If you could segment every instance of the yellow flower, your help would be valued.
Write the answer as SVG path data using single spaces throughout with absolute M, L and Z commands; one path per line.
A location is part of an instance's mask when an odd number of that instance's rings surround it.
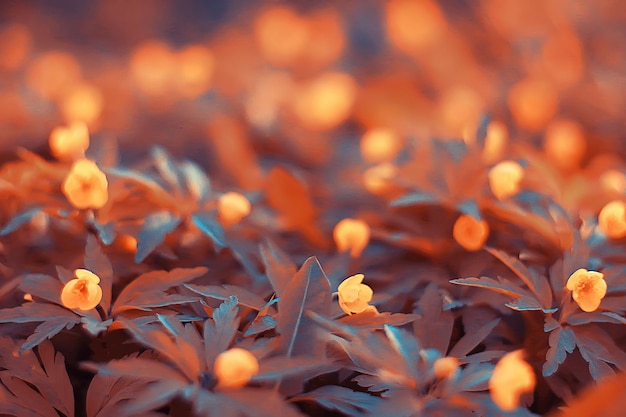
M 349 250 L 352 257 L 358 257 L 369 242 L 370 236 L 370 228 L 368 224 L 362 220 L 346 218 L 337 223 L 333 231 L 333 237 L 336 245 L 339 251 L 342 252 Z
M 524 175 L 524 171 L 521 165 L 514 161 L 502 161 L 490 169 L 488 176 L 489 184 L 492 192 L 498 200 L 503 200 L 513 196 L 519 192 L 520 188 L 520 183 Z
M 496 365 L 489 382 L 489 387 L 492 399 L 501 409 L 508 411 L 514 411 L 519 405 L 519 399 L 521 395 L 534 389 L 536 382 L 536 378 L 532 368 L 524 359 L 522 349 L 505 354 Z
M 236 192 L 227 192 L 218 199 L 218 211 L 220 219 L 225 226 L 228 226 L 237 223 L 251 212 L 251 202 L 243 195 Z
M 71 309 L 90 310 L 99 304 L 102 298 L 102 290 L 99 285 L 100 279 L 97 275 L 86 269 L 75 269 L 74 274 L 75 278 L 66 283 L 61 293 L 61 301 L 64 307 Z
M 360 313 L 366 310 L 370 307 L 369 303 L 372 299 L 373 295 L 373 290 L 368 285 L 362 284 L 364 278 L 364 274 L 356 274 L 344 280 L 338 287 L 338 294 L 339 304 L 342 310 L 347 314 Z
M 566 288 L 572 292 L 572 297 L 582 310 L 586 312 L 593 312 L 598 308 L 607 291 L 607 286 L 602 273 L 594 271 L 588 271 L 582 268 L 574 272 L 567 281 Z
M 481 249 L 489 235 L 489 227 L 487 222 L 483 220 L 479 221 L 467 214 L 462 214 L 456 221 L 453 228 L 453 236 L 456 242 L 465 249 L 469 251 L 476 251 Z
M 612 201 L 605 205 L 601 210 L 598 216 L 598 222 L 600 230 L 608 237 L 614 239 L 619 239 L 626 236 L 626 204 L 621 201 Z
M 232 348 L 216 356 L 214 364 L 214 373 L 218 381 L 218 386 L 226 388 L 239 388 L 245 386 L 252 377 L 257 374 L 259 370 L 259 366 L 257 358 L 247 350 L 240 348 Z
M 75 160 L 83 157 L 86 150 L 89 146 L 89 132 L 86 124 L 82 122 L 75 122 L 67 126 L 60 126 L 53 129 L 49 137 L 49 144 L 52 155 L 59 160 Z
M 73 206 L 79 209 L 83 209 L 92 208 L 97 209 L 103 207 L 106 203 L 108 199 L 108 182 L 106 176 L 98 167 L 95 163 L 87 159 L 81 159 L 73 163 L 70 171 L 64 181 L 62 187 L 62 191 Z
M 459 359 L 454 357 L 444 357 L 436 360 L 433 367 L 436 377 L 442 379 L 448 377 L 453 374 L 456 369 L 458 368 L 459 364 Z

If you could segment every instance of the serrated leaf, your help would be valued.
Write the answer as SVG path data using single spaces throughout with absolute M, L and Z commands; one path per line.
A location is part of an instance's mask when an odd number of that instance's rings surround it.
M 316 348 L 315 325 L 305 313 L 311 311 L 323 315 L 327 315 L 330 307 L 331 299 L 329 282 L 321 266 L 315 257 L 309 257 L 292 278 L 286 288 L 279 302 L 278 330 L 281 335 L 282 346 L 287 356 L 314 353 Z
M 363 312 L 342 317 L 336 322 L 365 330 L 383 329 L 384 325 L 401 326 L 415 321 L 419 319 L 421 315 L 414 314 L 394 313 L 384 312 L 380 313 L 372 311 L 366 310 Z
M 50 384 L 45 387 L 39 387 L 39 391 L 46 397 L 55 408 L 63 413 L 67 416 L 74 416 L 74 398 L 72 385 L 65 366 L 64 356 L 59 352 L 55 352 L 51 342 L 46 341 L 39 344 L 37 349 L 39 357 L 41 361 L 42 367 L 49 379 Z
M 589 363 L 589 369 L 592 376 L 596 381 L 606 375 L 614 373 L 607 365 L 599 362 L 611 363 L 622 371 L 626 371 L 626 352 L 623 351 L 608 334 L 598 327 L 582 326 L 575 327 L 574 333 L 576 341 L 576 345 L 584 359 Z
M 327 385 L 305 393 L 297 395 L 289 399 L 292 402 L 311 401 L 315 402 L 326 409 L 337 411 L 346 415 L 354 415 L 360 411 L 371 411 L 378 405 L 381 400 L 380 398 L 363 392 L 358 392 L 341 386 L 333 385 Z
M 478 278 L 474 277 L 464 278 L 450 280 L 451 283 L 459 285 L 469 286 L 483 288 L 508 296 L 512 298 L 517 298 L 524 295 L 530 295 L 527 291 L 505 279 L 501 278 L 497 280 L 487 277 L 482 277 Z
M 40 322 L 55 318 L 69 320 L 75 319 L 80 320 L 80 317 L 71 311 L 55 304 L 32 302 L 28 302 L 23 305 L 18 307 L 7 309 L 0 309 L 0 323 L 8 323 L 10 322 L 17 323 Z
M 501 320 L 498 318 L 485 324 L 473 332 L 464 334 L 453 347 L 448 354 L 448 356 L 459 358 L 466 356 L 488 336 Z
M 228 300 L 221 303 L 219 307 L 213 310 L 213 319 L 204 321 L 204 337 L 205 349 L 204 354 L 208 369 L 212 369 L 215 358 L 229 347 L 238 329 L 240 320 L 237 316 L 239 310 L 237 306 L 238 302 L 236 297 L 232 296 Z
M 150 293 L 154 293 L 155 302 L 160 300 L 156 300 L 156 298 L 165 296 L 161 292 L 173 287 L 183 284 L 207 273 L 207 267 L 198 267 L 194 268 L 176 268 L 170 271 L 157 270 L 148 272 L 141 275 L 136 278 L 125 287 L 118 296 L 111 310 L 115 313 L 124 306 L 134 307 L 134 299 L 141 296 L 145 298 L 147 293 L 150 298 Z
M 131 334 L 135 340 L 144 345 L 155 350 L 165 356 L 175 365 L 182 375 L 185 375 L 189 381 L 196 381 L 202 367 L 195 348 L 191 344 L 179 337 L 175 337 L 174 340 L 160 329 L 153 326 L 142 326 L 141 328 L 131 321 L 127 320 L 119 319 Z
M 296 266 L 285 252 L 280 249 L 272 240 L 266 239 L 260 246 L 260 251 L 262 260 L 265 267 L 265 272 L 269 281 L 278 297 L 280 298 L 284 290 L 295 273 L 297 269 Z
M 48 301 L 52 303 L 59 304 L 60 302 L 60 295 L 64 285 L 57 279 L 51 276 L 44 274 L 28 274 L 23 276 L 19 287 L 23 291 L 32 295 L 33 297 Z
M 557 371 L 558 367 L 566 358 L 568 353 L 572 353 L 575 347 L 576 342 L 573 331 L 568 327 L 559 327 L 550 332 L 548 341 L 550 346 L 546 354 L 546 360 L 543 365 L 542 372 L 543 376 L 547 377 L 553 374 Z
M 20 347 L 18 353 L 21 353 L 37 346 L 42 342 L 53 337 L 65 328 L 70 329 L 76 324 L 80 322 L 80 318 L 68 319 L 64 317 L 58 317 L 54 318 L 48 318 L 35 329 L 32 335 L 29 336 Z
M 142 262 L 156 247 L 162 243 L 166 235 L 175 229 L 181 221 L 180 217 L 172 214 L 167 211 L 162 210 L 146 217 L 137 237 L 137 249 L 134 262 L 138 263 Z
M 113 271 L 112 266 L 108 258 L 103 252 L 97 240 L 94 236 L 89 235 L 87 239 L 84 262 L 87 269 L 99 276 L 100 280 L 99 285 L 102 290 L 102 299 L 100 304 L 104 311 L 108 315 L 111 304 L 111 295 L 113 280 Z
M 206 285 L 184 284 L 184 286 L 192 291 L 205 297 L 221 300 L 229 300 L 231 296 L 235 296 L 238 300 L 238 304 L 252 309 L 256 311 L 259 311 L 265 307 L 266 303 L 264 299 L 258 295 L 249 291 L 243 287 L 225 284 L 221 285 Z
M 417 305 L 418 309 L 416 311 L 422 316 L 413 322 L 413 333 L 420 343 L 425 348 L 433 348 L 439 350 L 443 355 L 447 351 L 450 338 L 454 324 L 454 317 L 452 311 L 443 311 L 443 301 L 438 288 L 435 284 L 429 284 L 425 289 Z
M 194 213 L 191 217 L 193 223 L 207 236 L 212 240 L 217 249 L 228 247 L 224 230 L 220 222 L 215 217 L 216 213 L 213 211 L 200 211 Z
M 248 337 L 257 335 L 266 331 L 274 329 L 277 325 L 277 321 L 271 316 L 267 315 L 259 316 L 253 320 L 245 331 L 243 335 L 244 337 Z

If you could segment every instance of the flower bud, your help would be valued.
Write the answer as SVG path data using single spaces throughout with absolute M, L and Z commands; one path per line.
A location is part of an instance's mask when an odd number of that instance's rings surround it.
M 244 349 L 235 347 L 223 352 L 216 357 L 214 364 L 214 373 L 218 381 L 218 386 L 225 388 L 240 388 L 246 385 L 253 376 L 257 374 L 259 370 L 259 366 L 257 358 L 251 353 Z
M 362 283 L 364 276 L 363 274 L 356 274 L 344 280 L 338 287 L 338 294 L 339 304 L 342 310 L 348 315 L 356 313 L 360 313 L 366 310 L 370 307 L 369 303 L 372 299 L 373 295 L 373 290 L 368 286 Z
M 626 204 L 621 201 L 612 201 L 605 205 L 601 210 L 598 216 L 598 224 L 601 231 L 610 238 L 615 239 L 623 238 L 626 234 Z
M 370 236 L 370 228 L 368 224 L 362 220 L 346 218 L 337 223 L 333 231 L 333 237 L 338 250 L 342 252 L 349 250 L 352 257 L 358 257 L 369 242 Z
M 79 209 L 85 209 L 90 208 L 97 209 L 103 207 L 106 203 L 108 199 L 108 182 L 106 176 L 98 167 L 95 163 L 87 159 L 81 159 L 73 163 L 70 171 L 64 181 L 62 187 L 62 191 L 73 206 Z
M 251 210 L 251 202 L 243 195 L 236 192 L 227 192 L 220 197 L 218 201 L 218 210 L 220 219 L 225 226 L 236 224 L 249 214 Z
M 519 405 L 519 399 L 521 395 L 534 389 L 536 382 L 536 378 L 532 368 L 524 359 L 522 349 L 505 354 L 496 365 L 489 382 L 489 387 L 492 399 L 500 408 L 506 411 L 514 411 Z
M 489 172 L 488 177 L 490 187 L 492 192 L 498 200 L 503 200 L 513 196 L 519 192 L 520 188 L 520 183 L 524 174 L 524 170 L 520 164 L 514 161 L 503 161 L 494 166 Z
M 489 235 L 489 227 L 487 222 L 483 220 L 479 221 L 467 214 L 462 214 L 456 221 L 453 228 L 453 236 L 456 242 L 465 249 L 469 251 L 476 251 L 482 248 Z
M 595 271 L 591 271 L 581 268 L 574 272 L 567 281 L 566 288 L 572 292 L 572 296 L 574 300 L 583 311 L 588 312 L 593 312 L 598 308 L 607 291 L 607 285 L 603 274 Z
M 75 278 L 66 283 L 61 292 L 61 302 L 64 307 L 71 309 L 90 310 L 96 307 L 100 302 L 102 298 L 102 290 L 99 285 L 100 279 L 97 275 L 90 271 L 85 269 L 75 269 L 74 274 Z
M 89 146 L 90 142 L 88 127 L 84 122 L 74 122 L 67 126 L 60 126 L 53 129 L 49 137 L 49 145 L 52 155 L 59 160 L 68 161 L 75 160 L 83 157 L 85 152 Z

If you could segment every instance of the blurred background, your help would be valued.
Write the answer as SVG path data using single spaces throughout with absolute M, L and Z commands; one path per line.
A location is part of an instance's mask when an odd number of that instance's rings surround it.
M 587 141 L 587 159 L 606 151 L 623 152 L 626 117 L 626 8 L 620 0 L 476 0 L 364 0 L 332 1 L 156 0 L 88 0 L 63 2 L 3 0 L 0 4 L 0 147 L 3 162 L 13 158 L 18 145 L 47 155 L 50 130 L 77 120 L 88 124 L 93 142 L 113 138 L 120 144 L 122 159 L 133 160 L 153 144 L 164 144 L 173 155 L 189 157 L 205 165 L 232 171 L 238 186 L 249 189 L 259 187 L 260 175 L 238 175 L 236 165 L 263 171 L 261 159 L 288 158 L 303 166 L 323 166 L 370 129 L 385 128 L 402 138 L 430 138 L 475 140 L 478 127 L 489 121 L 512 140 L 528 141 L 540 147 L 548 134 Z

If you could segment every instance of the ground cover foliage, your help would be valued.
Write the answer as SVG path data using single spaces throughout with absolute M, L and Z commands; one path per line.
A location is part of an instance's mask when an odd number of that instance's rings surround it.
M 626 169 L 623 159 L 623 75 L 626 63 L 613 45 L 625 45 L 623 9 L 615 2 L 484 0 L 477 2 L 420 0 L 287 2 L 208 1 L 153 1 L 150 8 L 124 0 L 90 0 L 78 6 L 0 2 L 0 310 L 0 416 L 76 417 L 187 416 L 485 416 L 623 416 L 626 362 Z

